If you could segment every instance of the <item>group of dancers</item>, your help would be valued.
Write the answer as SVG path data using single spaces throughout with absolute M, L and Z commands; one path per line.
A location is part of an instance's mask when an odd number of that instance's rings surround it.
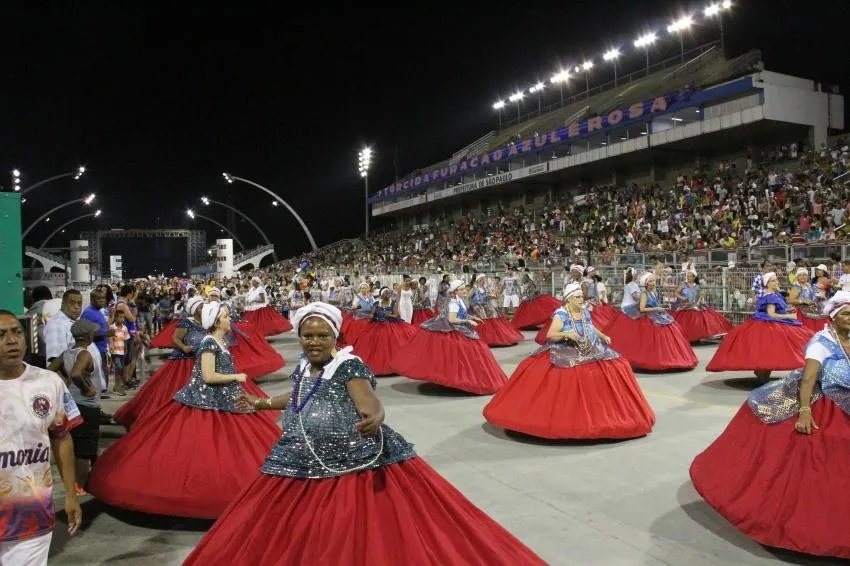
M 823 328 L 814 335 L 779 293 L 779 278 L 773 272 L 762 275 L 765 291 L 751 320 L 735 327 L 703 302 L 695 270 L 687 273 L 686 281 L 675 290 L 676 304 L 669 310 L 662 305 L 652 272 L 626 274 L 622 308 L 614 309 L 600 291 L 594 268 L 573 265 L 561 300 L 529 289 L 510 321 L 490 304 L 484 280 L 448 280 L 435 312 L 425 300 L 427 296 L 411 294 L 412 310 L 401 306 L 387 287 L 374 295 L 368 282 L 340 305 L 309 303 L 294 312 L 290 328 L 297 332 L 303 353 L 290 378 L 293 380 L 293 393 L 269 398 L 243 368 L 268 347 L 263 333 L 283 327 L 255 284 L 257 306 L 243 313 L 243 323 L 213 289 L 206 298 L 188 297 L 186 318 L 173 329 L 171 357 L 115 418 L 130 431 L 98 458 L 87 488 L 95 496 L 119 507 L 166 515 L 218 519 L 187 561 L 244 564 L 321 563 L 351 555 L 351 563 L 530 564 L 543 562 L 502 528 L 477 509 L 414 453 L 412 446 L 383 423 L 383 411 L 373 392 L 376 375 L 397 374 L 478 395 L 492 395 L 482 415 L 492 426 L 547 439 L 628 439 L 649 435 L 656 418 L 632 370 L 690 370 L 698 364 L 691 343 L 706 338 L 726 335 L 706 370 L 710 371 L 753 370 L 763 380 L 772 370 L 797 370 L 754 391 L 725 432 L 690 467 L 694 485 L 704 499 L 741 530 L 763 544 L 819 555 L 850 557 L 850 544 L 833 527 L 842 524 L 844 463 L 826 457 L 850 434 L 850 293 L 837 294 L 817 317 Z M 523 340 L 520 330 L 542 327 L 536 338 L 542 345 L 519 364 L 509 380 L 489 348 Z M 354 529 L 365 536 L 327 537 L 320 546 L 313 543 L 311 525 L 322 525 L 322 530 Z M 266 541 L 286 536 L 287 544 L 268 555 Z M 812 489 L 789 494 L 787 484 L 802 481 Z M 380 516 L 381 540 L 365 537 Z M 802 499 L 821 501 L 827 508 L 810 509 Z M 270 310 L 245 323 L 247 312 Z M 239 346 L 258 350 L 245 354 L 240 366 Z M 464 533 L 462 538 L 445 535 L 446 532 Z

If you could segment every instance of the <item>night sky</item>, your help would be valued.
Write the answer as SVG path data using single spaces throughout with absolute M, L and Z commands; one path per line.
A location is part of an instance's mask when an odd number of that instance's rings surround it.
M 83 221 L 50 243 L 61 247 L 82 228 L 187 228 L 187 206 L 226 225 L 226 209 L 200 205 L 201 194 L 227 202 L 253 216 L 285 256 L 305 251 L 309 244 L 297 224 L 262 192 L 244 185 L 225 185 L 220 173 L 225 170 L 269 186 L 299 211 L 320 245 L 355 235 L 363 229 L 363 184 L 356 171 L 356 151 L 368 143 L 376 154 L 369 186 L 375 191 L 404 174 L 447 157 L 498 124 L 491 103 L 552 74 L 559 66 L 594 57 L 597 65 L 590 80 L 611 81 L 611 69 L 600 60 L 604 49 L 615 44 L 628 54 L 620 62 L 620 74 L 641 68 L 643 57 L 630 44 L 647 26 L 662 27 L 684 11 L 701 13 L 705 3 L 563 0 L 556 2 L 395 3 L 380 9 L 377 3 L 276 3 L 274 10 L 239 8 L 216 11 L 206 4 L 192 10 L 169 3 L 95 2 L 6 3 L 1 7 L 0 184 L 8 186 L 12 167 L 25 173 L 24 185 L 86 164 L 91 172 L 78 182 L 64 180 L 38 190 L 24 206 L 24 227 L 53 205 L 94 191 L 105 216 L 97 221 Z M 850 87 L 846 30 L 850 1 L 739 1 L 726 20 L 727 53 L 733 56 L 760 47 L 768 69 Z M 157 245 L 108 244 L 107 253 L 121 253 L 130 276 L 186 268 L 182 243 Z M 74 205 L 34 230 L 26 243 L 37 246 L 57 224 L 83 213 Z M 717 25 L 700 25 L 687 37 L 686 47 L 719 38 Z M 680 46 L 664 32 L 652 55 L 654 60 L 675 56 Z M 234 230 L 246 246 L 260 245 L 262 239 L 251 226 L 236 219 Z M 207 231 L 210 244 L 219 228 L 197 219 L 190 225 Z

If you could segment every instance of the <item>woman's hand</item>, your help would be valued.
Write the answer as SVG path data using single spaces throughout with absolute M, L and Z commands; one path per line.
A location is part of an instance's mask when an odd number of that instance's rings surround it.
M 811 435 L 815 429 L 819 429 L 812 417 L 811 410 L 804 410 L 799 413 L 797 422 L 795 424 L 795 430 L 799 433 L 809 435 Z
M 469 319 L 468 320 L 469 324 L 474 327 L 478 326 L 478 324 L 475 320 Z
M 239 410 L 256 410 L 256 404 L 259 398 L 246 393 L 242 393 L 236 397 L 234 404 L 235 408 Z
M 567 332 L 563 333 L 565 339 L 567 339 L 575 342 L 579 342 L 581 339 L 580 335 L 575 331 L 571 331 Z
M 600 334 L 599 336 L 602 341 L 607 345 L 610 345 L 611 341 L 611 339 L 609 336 Z
M 247 381 L 247 375 L 243 373 L 239 373 L 234 375 L 234 380 L 240 383 L 243 383 Z
M 361 420 L 356 423 L 356 427 L 362 436 L 375 436 L 384 420 L 384 412 L 381 408 L 376 414 L 370 414 L 363 410 L 359 411 L 361 418 Z

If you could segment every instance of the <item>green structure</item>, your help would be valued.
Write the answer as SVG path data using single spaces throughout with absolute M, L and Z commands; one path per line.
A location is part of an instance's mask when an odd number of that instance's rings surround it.
M 19 193 L 0 193 L 0 308 L 18 314 L 24 314 L 23 295 L 23 279 L 22 272 L 23 264 L 21 234 L 21 198 Z

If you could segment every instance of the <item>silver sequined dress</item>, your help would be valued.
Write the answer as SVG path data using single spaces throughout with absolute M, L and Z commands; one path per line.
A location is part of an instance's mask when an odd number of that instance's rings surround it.
M 201 372 L 201 363 L 202 353 L 211 352 L 215 354 L 215 372 L 223 374 L 234 374 L 239 373 L 235 368 L 232 357 L 229 351 L 221 346 L 213 336 L 207 335 L 198 346 L 195 362 L 189 383 L 174 395 L 173 399 L 187 406 L 203 409 L 242 413 L 250 411 L 236 409 L 234 405 L 236 397 L 245 392 L 239 382 L 234 381 L 222 384 L 207 384 L 203 379 Z
M 347 383 L 352 379 L 367 379 L 374 390 L 376 382 L 371 370 L 358 358 L 352 356 L 336 366 L 331 376 L 310 376 L 308 364 L 303 358 L 292 376 L 293 381 L 304 369 L 304 376 L 300 386 L 293 389 L 293 395 L 300 403 L 319 379 L 321 383 L 299 414 L 293 411 L 291 401 L 286 407 L 283 418 L 283 434 L 274 446 L 261 469 L 263 474 L 316 479 L 335 477 L 356 471 L 373 469 L 410 459 L 416 455 L 412 445 L 388 426 L 382 424 L 380 436 L 363 437 L 355 427 L 360 417 L 347 389 Z
M 198 347 L 207 333 L 191 318 L 184 318 L 178 323 L 177 328 L 187 329 L 182 341 L 192 348 L 192 352 L 186 353 L 174 347 L 169 355 L 169 359 L 174 360 L 194 358 Z

